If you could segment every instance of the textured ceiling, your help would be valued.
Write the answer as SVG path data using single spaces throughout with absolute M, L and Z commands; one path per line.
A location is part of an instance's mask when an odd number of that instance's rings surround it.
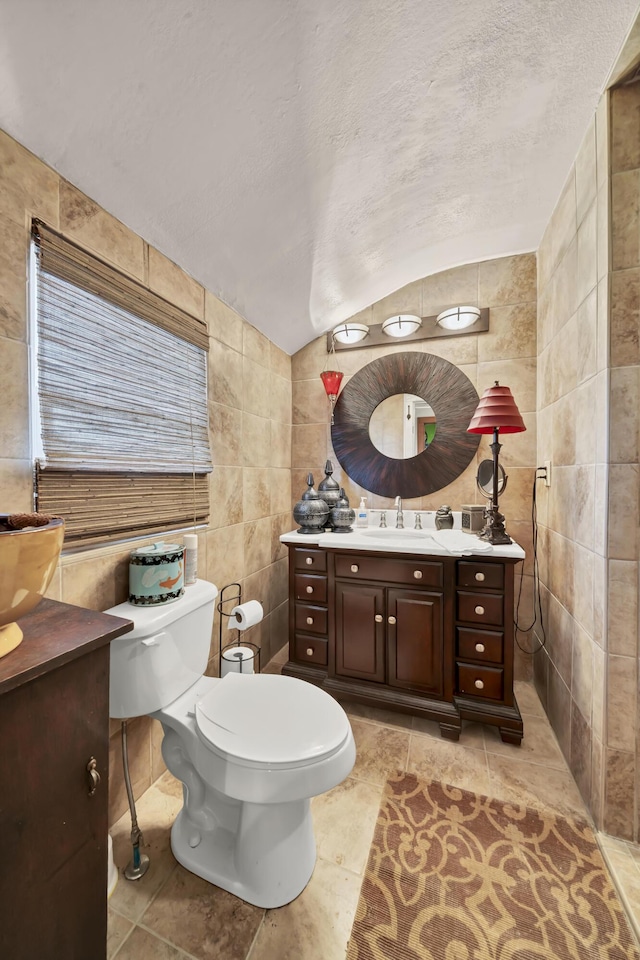
M 635 0 L 107 0 L 0 0 L 0 126 L 213 291 L 290 353 L 326 329 L 414 279 L 457 264 L 536 248 L 596 105 L 603 83 L 633 19 Z

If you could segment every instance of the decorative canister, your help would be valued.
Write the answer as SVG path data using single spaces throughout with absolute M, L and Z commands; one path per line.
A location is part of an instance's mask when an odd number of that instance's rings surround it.
M 447 505 L 443 505 L 436 511 L 435 520 L 436 530 L 449 529 L 453 528 L 454 519 L 452 514 L 451 507 Z
M 308 489 L 303 494 L 301 499 L 294 508 L 293 512 L 294 518 L 300 526 L 297 532 L 303 534 L 316 534 L 323 531 L 326 524 L 329 512 L 329 506 L 313 487 L 314 479 L 310 472 L 307 478 Z
M 129 572 L 129 602 L 139 605 L 154 605 L 172 602 L 184 594 L 184 549 L 182 545 L 159 542 L 133 550 L 130 555 Z
M 328 526 L 332 527 L 332 508 L 336 505 L 340 498 L 341 494 L 341 490 L 337 481 L 333 479 L 333 463 L 328 459 L 325 465 L 325 477 L 320 483 L 318 487 L 318 493 L 327 504 L 329 509 Z
M 330 518 L 333 529 L 335 533 L 347 533 L 352 531 L 352 524 L 355 519 L 355 510 L 350 508 L 349 501 L 345 493 L 344 488 L 340 488 L 338 501 L 332 508 L 330 512 Z

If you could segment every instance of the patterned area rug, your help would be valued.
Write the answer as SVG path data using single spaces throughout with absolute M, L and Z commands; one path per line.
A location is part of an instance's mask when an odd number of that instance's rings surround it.
M 378 817 L 346 960 L 575 960 L 640 960 L 638 949 L 589 824 L 502 802 L 436 782 L 422 782 L 407 774 L 398 774 L 388 781 Z

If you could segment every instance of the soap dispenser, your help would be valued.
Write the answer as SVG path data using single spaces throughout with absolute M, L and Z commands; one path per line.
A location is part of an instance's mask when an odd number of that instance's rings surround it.
M 367 498 L 363 496 L 361 498 L 359 507 L 357 512 L 356 523 L 356 527 L 360 528 L 364 528 L 368 527 L 369 513 L 366 507 L 366 502 Z

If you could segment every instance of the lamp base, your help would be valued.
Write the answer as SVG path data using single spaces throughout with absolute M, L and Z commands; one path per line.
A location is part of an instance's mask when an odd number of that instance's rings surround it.
M 495 545 L 507 545 L 513 542 L 506 532 L 504 525 L 504 516 L 500 514 L 497 508 L 492 505 L 485 510 L 486 523 L 484 529 L 478 534 L 478 538 Z

